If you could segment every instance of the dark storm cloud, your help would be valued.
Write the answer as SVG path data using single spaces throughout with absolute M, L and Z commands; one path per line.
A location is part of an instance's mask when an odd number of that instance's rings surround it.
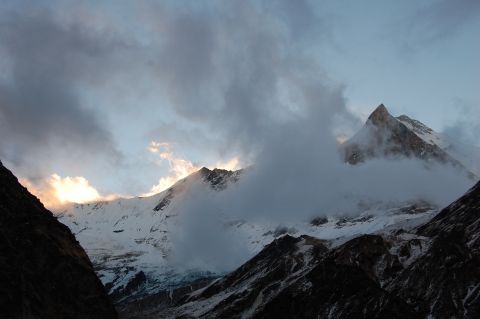
M 32 170 L 41 168 L 41 162 L 45 157 L 57 155 L 55 149 L 67 148 L 75 154 L 88 153 L 103 154 L 118 159 L 119 155 L 105 126 L 94 111 L 83 106 L 77 91 L 79 80 L 95 82 L 106 56 L 112 48 L 110 43 L 104 39 L 95 38 L 79 25 L 71 25 L 59 24 L 47 11 L 32 13 L 3 13 L 0 17 L 0 49 L 2 53 L 2 62 L 9 70 L 0 83 L 0 157 L 21 166 L 26 162 L 30 165 Z M 31 157 L 44 156 L 33 161 Z

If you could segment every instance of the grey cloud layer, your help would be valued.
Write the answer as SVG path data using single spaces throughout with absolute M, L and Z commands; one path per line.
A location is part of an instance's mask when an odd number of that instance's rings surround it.
M 91 153 L 96 159 L 101 153 L 115 161 L 120 157 L 118 149 L 127 150 L 131 145 L 118 145 L 107 120 L 115 121 L 116 112 L 122 112 L 117 95 L 127 94 L 136 104 L 124 106 L 152 125 L 152 117 L 158 116 L 158 125 L 115 128 L 122 131 L 145 130 L 145 148 L 150 139 L 173 142 L 178 141 L 180 149 L 196 148 L 199 153 L 238 155 L 249 163 L 255 161 L 267 168 L 264 174 L 272 174 L 278 169 L 294 176 L 299 166 L 306 171 L 320 165 L 319 161 L 337 161 L 331 127 L 338 118 L 352 126 L 357 124 L 356 120 L 346 109 L 341 86 L 332 84 L 322 71 L 320 58 L 310 56 L 310 49 L 329 36 L 330 26 L 318 16 L 319 10 L 311 1 L 212 1 L 202 6 L 192 3 L 138 1 L 121 3 L 126 7 L 118 14 L 109 5 L 85 4 L 86 17 L 84 22 L 74 6 L 63 6 L 76 14 L 56 16 L 54 10 L 42 9 L 35 13 L 25 7 L 12 16 L 9 11 L 1 13 L 0 47 L 12 73 L 0 83 L 0 156 L 25 167 L 39 168 L 39 152 L 45 161 L 52 157 L 68 162 Z M 446 10 L 442 1 L 436 1 L 440 5 L 427 12 L 428 20 L 439 21 Z M 84 96 L 89 89 L 106 100 L 108 105 L 90 105 Z M 476 3 L 465 0 L 456 9 L 459 17 L 465 16 Z M 142 105 L 145 86 L 151 90 L 147 92 L 162 101 L 157 104 Z M 98 28 L 89 16 L 98 15 L 104 27 Z M 140 161 L 137 165 L 130 165 L 132 175 L 145 164 Z M 115 91 L 105 83 L 119 83 L 119 89 Z M 110 114 L 107 119 L 101 116 L 103 112 Z M 453 23 L 462 19 L 452 18 Z
M 54 20 L 47 11 L 22 15 L 9 12 L 0 16 L 0 47 L 2 51 L 3 62 L 7 61 L 9 70 L 6 79 L 0 83 L 0 157 L 15 163 L 30 173 L 37 169 L 40 175 L 43 166 L 41 162 L 58 155 L 57 150 L 64 147 L 75 154 L 87 152 L 118 158 L 119 154 L 105 125 L 99 120 L 97 112 L 82 105 L 77 88 L 81 81 L 95 81 L 101 71 L 100 67 L 106 59 L 112 48 L 104 39 L 97 39 L 74 25 L 62 25 Z
M 243 155 L 248 154 L 268 132 L 272 124 L 295 115 L 283 99 L 282 94 L 288 95 L 288 86 L 294 81 L 301 80 L 300 68 L 307 71 L 318 69 L 313 60 L 309 61 L 310 65 L 294 65 L 304 63 L 301 50 L 294 52 L 297 34 L 301 33 L 322 32 L 316 28 L 318 24 L 311 8 L 304 2 L 299 2 L 297 10 L 283 11 L 281 16 L 273 13 L 280 7 L 246 1 L 247 2 L 218 2 L 213 11 L 190 13 L 170 14 L 165 20 L 155 21 L 163 44 L 158 49 L 159 57 L 153 65 L 177 115 L 194 123 L 201 123 L 207 136 L 211 136 L 216 144 L 224 148 L 240 150 Z M 305 24 L 312 26 L 309 30 L 305 30 Z M 277 4 L 287 6 L 283 1 Z
M 86 102 L 85 92 L 90 90 L 103 95 L 103 99 L 115 104 L 115 93 L 105 84 L 112 80 L 119 82 L 119 88 L 132 94 L 132 100 L 142 99 L 144 83 L 166 102 L 153 106 L 134 106 L 145 119 L 150 119 L 148 114 L 174 114 L 166 120 L 160 115 L 158 122 L 166 124 L 148 128 L 146 132 L 161 132 L 173 126 L 181 137 L 195 130 L 195 136 L 183 138 L 191 143 L 180 148 L 213 146 L 212 152 L 248 157 L 258 148 L 260 140 L 270 129 L 271 124 L 302 113 L 285 104 L 282 94 L 296 77 L 301 77 L 300 68 L 306 70 L 317 69 L 314 65 L 295 66 L 303 47 L 294 45 L 313 32 L 320 32 L 314 10 L 304 1 L 299 2 L 294 7 L 286 1 L 275 2 L 212 2 L 204 8 L 166 3 L 138 2 L 131 11 L 125 12 L 125 22 L 112 16 L 108 6 L 87 5 L 78 13 L 62 14 L 44 7 L 21 7 L 13 11 L 4 11 L 0 16 L 1 27 L 0 42 L 4 63 L 11 72 L 0 84 L 0 116 L 2 135 L 0 156 L 22 168 L 43 171 L 39 161 L 28 161 L 29 158 L 41 156 L 45 159 L 50 156 L 65 161 L 71 160 L 62 149 L 76 150 L 80 154 L 87 153 L 104 154 L 114 159 L 120 156 L 103 112 L 107 112 L 114 121 L 117 109 L 111 105 L 92 105 Z M 99 15 L 105 27 L 97 28 L 91 21 L 94 14 Z M 163 136 L 149 135 L 153 139 L 163 139 Z M 134 27 L 129 30 L 123 24 L 130 24 Z M 165 136 L 175 139 L 171 132 Z M 81 11 L 86 17 L 83 23 Z

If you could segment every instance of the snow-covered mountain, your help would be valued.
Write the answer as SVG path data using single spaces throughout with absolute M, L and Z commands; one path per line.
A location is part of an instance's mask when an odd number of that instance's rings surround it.
M 475 176 L 480 177 L 480 148 L 472 145 L 468 145 L 455 141 L 450 137 L 444 134 L 436 132 L 424 124 L 417 120 L 412 119 L 406 115 L 402 115 L 396 118 L 424 141 L 429 144 L 435 145 L 444 151 L 463 165 L 468 171 L 472 172 Z
M 168 288 L 173 288 L 202 277 L 217 276 L 221 274 L 217 272 L 199 272 L 195 269 L 185 269 L 180 272 L 173 262 L 174 253 L 172 243 L 177 234 L 183 231 L 181 203 L 189 198 L 188 188 L 199 184 L 209 188 L 212 193 L 220 191 L 241 178 L 241 171 L 211 170 L 204 168 L 178 182 L 164 192 L 146 198 L 119 199 L 115 201 L 72 205 L 59 214 L 59 220 L 69 226 L 89 255 L 100 278 L 114 298 L 119 301 L 129 297 L 153 293 Z M 425 222 L 435 215 L 438 210 L 423 202 L 410 202 L 401 207 L 377 206 L 365 208 L 355 217 L 331 217 L 319 216 L 313 219 L 286 224 L 272 221 L 259 221 L 231 220 L 221 215 L 226 232 L 236 238 L 241 238 L 245 241 L 237 244 L 246 246 L 250 257 L 259 252 L 263 247 L 284 234 L 299 235 L 304 234 L 324 239 L 341 241 L 361 234 L 372 233 L 388 228 L 410 228 Z
M 351 164 L 356 164 L 375 157 L 415 157 L 427 161 L 446 163 L 465 170 L 475 176 L 480 176 L 480 148 L 455 142 L 447 136 L 433 130 L 419 121 L 404 115 L 393 117 L 382 103 L 371 114 L 359 132 L 343 144 L 345 160 Z
M 186 274 L 184 279 L 181 273 L 174 272 L 168 258 L 171 252 L 171 237 L 180 227 L 178 203 L 184 200 L 186 190 L 196 184 L 201 183 L 210 188 L 212 192 L 221 190 L 239 178 L 241 171 L 213 170 L 202 168 L 161 193 L 148 197 L 143 197 L 85 204 L 74 204 L 64 207 L 62 211 L 58 213 L 59 220 L 69 227 L 86 250 L 91 259 L 100 278 L 111 295 L 120 300 L 123 296 L 138 293 L 147 293 L 159 287 L 164 288 L 166 283 L 171 284 L 185 280 L 190 280 L 188 276 L 208 276 L 208 274 Z M 148 285 L 143 284 L 148 280 Z
M 197 172 L 178 182 L 167 190 L 152 196 L 85 204 L 73 204 L 58 212 L 59 220 L 70 227 L 90 257 L 100 278 L 115 301 L 124 302 L 135 298 L 181 287 L 200 278 L 218 277 L 225 270 L 189 265 L 181 268 L 177 262 L 175 242 L 179 234 L 185 233 L 184 203 L 193 201 L 191 189 L 199 187 L 207 191 L 203 201 L 240 181 L 245 171 L 232 171 L 203 168 Z M 287 223 L 269 220 L 238 220 L 218 212 L 215 218 L 221 221 L 222 230 L 230 237 L 238 241 L 238 246 L 246 247 L 247 253 L 244 261 L 253 256 L 274 240 L 286 234 L 296 236 L 305 235 L 327 240 L 329 246 L 341 244 L 352 238 L 366 234 L 383 234 L 400 229 L 408 230 L 426 222 L 436 215 L 438 209 L 425 202 L 415 201 L 400 203 L 378 203 L 360 207 L 355 217 L 343 216 L 337 212 L 331 216 L 319 215 L 307 220 L 299 220 Z M 475 173 L 479 171 L 475 169 L 477 154 L 474 148 L 462 147 L 430 129 L 423 124 L 404 115 L 397 118 L 390 115 L 384 106 L 380 105 L 372 114 L 364 127 L 351 139 L 344 144 L 346 160 L 353 165 L 377 156 L 413 156 L 428 161 L 437 161 L 450 164 Z

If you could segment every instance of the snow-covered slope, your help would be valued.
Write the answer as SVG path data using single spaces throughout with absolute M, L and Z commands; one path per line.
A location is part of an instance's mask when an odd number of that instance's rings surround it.
M 175 253 L 173 242 L 177 235 L 185 232 L 182 216 L 182 203 L 189 200 L 188 189 L 199 185 L 208 188 L 212 196 L 232 183 L 237 181 L 241 173 L 221 170 L 202 169 L 177 183 L 166 191 L 150 197 L 126 199 L 120 199 L 112 201 L 70 206 L 60 213 L 59 220 L 70 227 L 91 258 L 100 278 L 114 298 L 118 301 L 141 294 L 150 294 L 162 289 L 179 286 L 196 278 L 223 274 L 208 267 L 192 268 L 178 268 L 175 262 Z M 406 203 L 403 208 L 388 206 L 378 206 L 362 209 L 355 218 L 321 216 L 308 220 L 282 224 L 272 221 L 229 220 L 227 216 L 218 216 L 228 237 L 239 238 L 238 245 L 244 246 L 248 252 L 244 261 L 260 251 L 263 247 L 284 234 L 299 235 L 305 234 L 339 243 L 358 235 L 378 232 L 390 228 L 411 228 L 430 219 L 437 211 L 425 203 Z
M 92 203 L 88 204 L 73 204 L 63 208 L 61 212 L 57 212 L 60 221 L 70 228 L 87 252 L 91 259 L 100 278 L 111 294 L 120 299 L 126 295 L 130 295 L 139 292 L 148 292 L 153 289 L 184 280 L 190 280 L 183 277 L 181 273 L 174 272 L 169 261 L 171 250 L 171 236 L 181 230 L 178 215 L 182 213 L 178 210 L 177 204 L 183 202 L 187 189 L 199 183 L 203 183 L 214 192 L 223 189 L 227 183 L 235 182 L 238 178 L 240 171 L 235 172 L 217 169 L 213 170 L 203 168 L 197 172 L 179 181 L 167 190 L 153 196 Z
M 424 141 L 429 144 L 438 146 L 452 157 L 459 161 L 463 166 L 478 177 L 480 176 L 480 148 L 475 146 L 463 144 L 455 141 L 453 139 L 446 135 L 436 132 L 419 121 L 412 119 L 405 115 L 402 115 L 396 118 L 411 130 Z

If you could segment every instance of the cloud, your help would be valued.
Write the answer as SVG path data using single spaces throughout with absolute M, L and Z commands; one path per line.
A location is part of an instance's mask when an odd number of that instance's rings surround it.
M 49 158 L 60 154 L 62 149 L 73 158 L 85 158 L 85 154 L 94 153 L 98 156 L 104 155 L 116 161 L 121 157 L 113 142 L 112 137 L 105 124 L 99 117 L 99 112 L 87 107 L 80 98 L 79 87 L 80 81 L 93 81 L 102 70 L 101 66 L 115 45 L 106 41 L 104 37 L 99 38 L 80 25 L 61 23 L 50 12 L 43 10 L 30 10 L 25 8 L 23 12 L 9 12 L 0 15 L 0 48 L 3 64 L 7 70 L 0 82 L 0 157 L 20 167 L 24 173 L 41 174 Z
M 159 158 L 158 164 L 161 165 L 165 160 L 169 166 L 169 175 L 160 178 L 159 182 L 151 188 L 149 192 L 142 195 L 143 196 L 150 196 L 158 193 L 163 191 L 171 186 L 176 182 L 181 179 L 186 177 L 191 174 L 199 170 L 201 167 L 197 166 L 191 162 L 187 160 L 180 158 L 176 157 L 171 149 L 170 144 L 165 142 L 159 143 L 161 142 L 152 141 L 147 149 L 152 153 L 157 154 Z
M 171 231 L 173 247 L 170 261 L 178 272 L 198 270 L 220 273 L 233 270 L 252 256 L 247 244 L 249 237 L 245 234 L 232 232 L 225 224 L 225 220 L 219 217 L 219 207 L 215 207 L 215 194 L 207 190 L 198 181 L 194 181 L 181 195 L 182 199 L 176 205 L 180 212 L 176 226 L 180 228 Z
M 470 103 L 460 99 L 457 99 L 455 102 L 456 109 L 458 110 L 457 114 L 457 118 L 444 127 L 443 132 L 447 135 L 463 143 L 475 145 L 480 148 L 480 144 L 478 140 L 478 136 L 480 135 L 480 124 L 477 119 L 480 118 L 480 114 L 479 110 Z
M 238 170 L 242 168 L 240 163 L 241 163 L 240 159 L 237 157 L 235 157 L 231 159 L 226 161 L 217 161 L 214 165 L 210 166 L 207 167 L 210 169 L 215 169 L 215 168 L 233 171 Z
M 138 1 L 134 5 L 126 4 L 120 18 L 108 5 L 75 5 L 71 3 L 55 6 L 14 6 L 0 16 L 1 30 L 0 50 L 4 59 L 0 65 L 6 69 L 0 83 L 0 133 L 6 137 L 0 140 L 0 157 L 9 162 L 18 174 L 33 179 L 42 179 L 61 168 L 63 173 L 82 175 L 101 183 L 102 171 L 97 167 L 117 167 L 117 175 L 124 169 L 131 175 L 138 174 L 132 170 L 149 165 L 146 160 L 139 159 L 120 168 L 122 153 L 131 151 L 133 141 L 110 122 L 122 120 L 125 126 L 133 123 L 122 118 L 122 112 L 131 114 L 140 124 L 137 129 L 155 133 L 146 134 L 150 140 L 174 140 L 181 149 L 193 150 L 203 162 L 214 163 L 220 158 L 226 161 L 239 155 L 244 163 L 251 163 L 262 144 L 263 137 L 269 130 L 272 122 L 282 122 L 303 112 L 286 99 L 289 83 L 296 80 L 292 65 L 301 51 L 302 41 L 312 34 L 322 34 L 325 28 L 308 2 L 300 1 L 294 7 L 285 0 L 276 3 L 247 1 L 242 3 L 214 1 L 204 6 L 197 6 L 192 3 L 175 4 Z M 320 70 L 313 59 L 302 68 Z M 138 28 L 128 28 L 129 24 L 135 24 L 142 21 Z M 152 129 L 152 118 L 156 118 L 157 129 Z
M 89 182 L 86 178 L 79 176 L 69 177 L 71 176 L 62 177 L 57 174 L 52 174 L 51 176 L 44 180 L 33 182 L 25 178 L 21 178 L 20 183 L 26 187 L 31 193 L 38 197 L 46 208 L 58 210 L 64 205 L 70 203 L 78 203 L 80 204 L 104 200 L 112 200 L 120 196 L 114 195 L 102 196 Z
M 151 46 L 158 52 L 158 57 L 151 65 L 161 86 L 159 90 L 164 90 L 179 121 L 183 123 L 188 122 L 199 130 L 201 135 L 195 140 L 215 145 L 213 151 L 229 154 L 241 152 L 244 158 L 256 152 L 258 145 L 272 122 L 284 121 L 297 113 L 284 99 L 282 90 L 287 95 L 288 86 L 299 73 L 292 68 L 297 55 L 301 55 L 300 50 L 296 51 L 297 35 L 302 34 L 306 36 L 317 31 L 319 35 L 324 31 L 317 29 L 318 20 L 315 15 L 315 10 L 306 2 L 298 2 L 297 10 L 283 10 L 290 5 L 283 1 L 271 6 L 266 2 L 257 3 L 252 1 L 236 2 L 225 2 L 217 1 L 215 5 L 200 9 L 196 7 L 187 9 L 165 8 L 149 11 L 153 27 L 159 34 L 160 41 Z M 302 68 L 320 70 L 313 59 Z M 158 20 L 158 15 L 167 18 Z M 208 136 L 207 142 L 201 140 Z
M 463 194 L 474 183 L 466 174 L 451 166 L 424 162 L 413 159 L 394 160 L 378 159 L 354 166 L 343 163 L 338 155 L 333 136 L 324 131 L 325 135 L 318 135 L 323 129 L 317 130 L 313 123 L 300 122 L 295 125 L 279 127 L 275 138 L 268 141 L 268 145 L 257 158 L 254 166 L 244 171 L 239 181 L 219 193 L 202 187 L 191 187 L 176 208 L 181 214 L 181 228 L 174 231 L 173 252 L 183 266 L 212 271 L 230 271 L 252 256 L 253 252 L 248 252 L 248 233 L 239 233 L 229 230 L 228 221 L 241 221 L 267 223 L 273 227 L 277 225 L 294 225 L 307 222 L 315 217 L 332 217 L 359 216 L 366 207 L 381 214 L 389 208 L 406 206 L 418 201 L 425 201 L 440 208 L 448 204 Z

